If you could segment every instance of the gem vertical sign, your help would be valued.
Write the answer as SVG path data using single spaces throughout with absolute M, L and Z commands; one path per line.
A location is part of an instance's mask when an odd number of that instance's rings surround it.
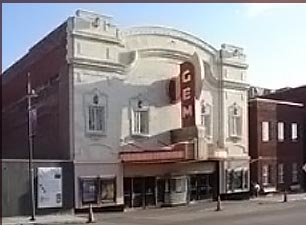
M 181 113 L 182 127 L 187 127 L 196 125 L 195 124 L 195 97 L 194 99 L 195 93 L 195 69 L 193 64 L 189 62 L 185 62 L 180 65 L 180 77 L 181 99 Z

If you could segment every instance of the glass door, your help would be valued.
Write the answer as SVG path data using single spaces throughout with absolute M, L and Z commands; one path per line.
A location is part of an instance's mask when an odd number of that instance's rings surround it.
M 155 191 L 156 189 L 155 185 L 156 185 L 155 181 L 155 177 L 146 177 L 145 179 L 144 177 L 145 187 L 145 192 L 144 190 L 145 198 L 145 206 L 154 206 L 156 205 L 156 201 L 155 196 L 156 196 Z
M 132 197 L 133 195 L 132 202 L 132 207 L 139 207 L 143 206 L 143 202 L 144 198 L 143 199 L 144 185 L 144 179 L 142 178 L 131 178 L 133 179 L 132 184 L 133 190 Z
M 124 203 L 125 207 L 130 207 L 128 208 L 132 207 L 132 178 L 124 178 Z

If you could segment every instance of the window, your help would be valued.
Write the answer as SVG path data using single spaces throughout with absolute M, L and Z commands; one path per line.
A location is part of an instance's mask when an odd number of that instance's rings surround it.
M 210 137 L 212 136 L 212 129 L 211 122 L 212 124 L 211 115 L 211 106 L 203 103 L 201 107 L 201 125 L 205 127 L 205 136 Z
M 169 179 L 165 179 L 165 193 L 170 193 L 170 187 L 169 189 L 170 184 L 170 180 Z
M 229 133 L 231 137 L 237 137 L 242 135 L 242 117 L 241 108 L 236 105 L 238 104 L 234 103 L 233 106 L 229 107 Z
M 148 111 L 140 110 L 136 110 L 138 111 L 134 111 L 134 134 L 148 134 Z
M 147 106 L 143 106 L 143 101 L 139 100 L 136 107 L 133 110 L 133 116 L 132 120 L 133 130 L 132 130 L 134 135 L 145 135 L 149 134 L 149 107 Z
M 243 185 L 243 170 L 238 170 L 240 171 L 234 171 L 233 174 L 233 188 L 236 189 L 242 189 Z
M 297 183 L 298 181 L 298 168 L 297 163 L 293 163 L 292 166 L 292 183 Z
M 103 203 L 111 202 L 115 202 L 116 198 L 116 191 L 115 178 L 113 179 L 102 179 L 101 177 L 100 182 L 100 201 Z
M 227 190 L 232 191 L 236 190 L 237 189 L 247 189 L 248 187 L 249 177 L 248 170 L 243 169 L 240 169 L 236 170 L 226 170 L 227 184 Z
M 244 189 L 248 189 L 249 179 L 249 174 L 248 170 L 243 170 L 243 174 L 244 178 L 243 183 L 243 187 Z
M 101 94 L 95 89 L 93 92 L 85 95 L 86 116 L 86 132 L 91 135 L 105 135 L 106 133 L 106 106 L 107 100 L 105 95 Z
M 264 165 L 263 167 L 262 165 L 262 184 L 265 185 L 269 184 L 269 167 L 268 165 Z
M 297 123 L 292 123 L 291 126 L 291 137 L 293 141 L 296 141 L 298 138 L 298 134 Z
M 170 181 L 171 189 L 173 192 L 180 193 L 185 192 L 186 188 L 185 190 L 185 179 L 181 178 L 177 178 L 175 179 L 171 179 Z
M 97 182 L 96 178 L 86 178 L 81 180 L 81 185 L 82 199 L 82 203 L 85 204 L 93 203 L 97 203 L 97 195 L 98 189 Z
M 269 130 L 269 122 L 265 121 L 263 122 L 262 123 L 262 141 L 265 142 L 269 141 L 270 137 Z
M 282 122 L 278 122 L 278 141 L 283 141 L 284 139 L 284 123 Z
M 106 178 L 94 177 L 92 178 L 81 178 L 80 181 L 81 186 L 82 202 L 84 204 L 94 203 L 98 204 L 102 203 L 112 203 L 116 202 L 116 178 Z
M 89 114 L 89 118 L 88 123 L 89 131 L 105 132 L 105 107 L 101 106 L 90 105 L 88 109 L 89 111 L 88 116 Z
M 278 183 L 284 183 L 284 164 L 280 163 L 279 165 L 278 163 Z

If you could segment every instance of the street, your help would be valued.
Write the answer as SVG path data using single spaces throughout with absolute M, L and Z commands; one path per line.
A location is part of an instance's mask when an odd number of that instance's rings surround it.
M 222 206 L 223 210 L 219 212 L 215 211 L 214 203 L 202 203 L 189 206 L 184 206 L 180 207 L 159 209 L 139 210 L 131 211 L 123 213 L 95 213 L 96 224 L 103 225 L 112 225 L 116 224 L 129 225 L 152 225 L 164 225 L 195 224 L 226 225 L 230 224 L 237 225 L 243 225 L 247 224 L 256 225 L 304 225 L 306 220 L 306 201 L 299 201 L 287 203 L 277 202 L 269 203 L 250 201 L 252 202 L 223 202 Z

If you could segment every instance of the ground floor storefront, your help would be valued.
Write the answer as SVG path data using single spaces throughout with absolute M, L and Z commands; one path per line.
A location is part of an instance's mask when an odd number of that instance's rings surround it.
M 124 165 L 124 203 L 126 208 L 137 207 L 151 207 L 170 206 L 183 204 L 187 204 L 192 201 L 211 199 L 217 195 L 218 187 L 218 172 L 217 162 L 192 162 L 188 163 L 176 163 L 154 164 L 134 164 Z
M 157 207 L 169 205 L 186 204 L 192 201 L 211 199 L 213 198 L 213 190 L 216 189 L 216 181 L 214 172 L 209 174 L 200 174 L 176 176 L 152 177 L 128 177 L 124 178 L 124 199 L 125 207 L 131 208 L 132 207 Z
M 145 208 L 181 205 L 200 200 L 216 200 L 218 195 L 225 199 L 229 197 L 239 198 L 243 195 L 248 195 L 249 191 L 249 179 L 248 160 L 245 159 L 241 160 L 211 161 L 202 161 L 196 160 L 169 162 L 113 163 L 115 164 L 91 163 L 81 163 L 75 164 L 75 209 L 88 208 L 89 204 L 96 208 L 118 207 L 119 208 L 135 208 L 140 207 Z
M 120 209 L 127 208 L 172 206 L 186 204 L 195 201 L 210 199 L 215 199 L 219 194 L 224 196 L 233 194 L 237 195 L 249 192 L 249 182 L 248 159 L 239 160 L 215 161 L 201 161 L 197 160 L 162 162 L 127 163 L 117 162 L 113 163 L 56 161 L 52 162 L 44 161 L 34 161 L 35 197 L 37 204 L 37 213 L 57 212 L 75 209 L 87 209 L 90 204 L 95 208 L 113 208 Z M 2 163 L 3 177 L 4 183 L 2 205 L 6 206 L 3 214 L 7 216 L 29 214 L 30 204 L 30 195 L 28 175 L 28 164 L 26 160 L 20 161 L 8 160 Z

